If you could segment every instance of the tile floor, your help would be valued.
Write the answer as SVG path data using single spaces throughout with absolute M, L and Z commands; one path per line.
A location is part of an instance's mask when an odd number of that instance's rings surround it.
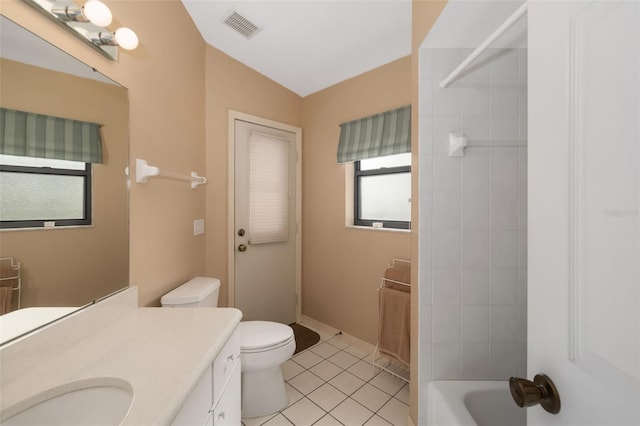
M 374 426 L 383 425 L 406 426 L 408 417 L 409 387 L 407 383 L 379 369 L 373 370 L 371 363 L 371 354 L 350 345 L 340 338 L 319 333 L 321 338 L 319 343 L 288 360 L 282 367 L 290 402 L 289 406 L 279 413 L 259 418 L 243 419 L 243 426 L 329 426 L 333 425 L 354 426 Z

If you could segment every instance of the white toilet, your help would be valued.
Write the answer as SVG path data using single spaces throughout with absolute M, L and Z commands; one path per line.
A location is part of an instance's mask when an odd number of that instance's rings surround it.
M 239 335 L 241 348 L 242 418 L 259 417 L 278 412 L 288 405 L 288 397 L 280 366 L 292 356 L 296 346 L 292 328 L 286 325 L 274 322 L 264 321 L 246 321 L 240 323 L 237 331 Z M 161 297 L 161 303 L 163 307 L 217 307 L 220 282 L 217 278 L 196 277 Z

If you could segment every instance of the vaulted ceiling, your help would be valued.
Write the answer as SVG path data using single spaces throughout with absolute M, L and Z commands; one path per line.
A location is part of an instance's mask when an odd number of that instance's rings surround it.
M 301 96 L 305 96 L 410 54 L 411 50 L 411 0 L 181 0 L 206 42 L 253 69 Z M 258 29 L 249 38 L 236 30 L 251 32 L 253 24 Z M 224 22 L 235 12 L 233 27 Z

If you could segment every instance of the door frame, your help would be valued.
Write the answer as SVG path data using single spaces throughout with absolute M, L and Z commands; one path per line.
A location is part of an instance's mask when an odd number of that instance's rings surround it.
M 295 276 L 296 308 L 296 322 L 300 322 L 302 315 L 301 305 L 302 301 L 302 293 L 301 284 L 302 280 L 301 267 L 302 215 L 302 129 L 295 126 L 230 109 L 228 117 L 228 179 L 227 202 L 228 209 L 227 218 L 227 253 L 228 303 L 229 307 L 235 307 L 235 182 L 235 120 L 243 121 L 288 132 L 295 134 L 296 151 L 297 155 L 296 162 L 296 212 L 295 216 L 296 223 Z

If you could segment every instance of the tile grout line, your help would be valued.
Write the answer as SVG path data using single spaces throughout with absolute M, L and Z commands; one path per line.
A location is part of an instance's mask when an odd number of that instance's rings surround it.
M 309 350 L 319 357 L 324 359 L 308 368 L 300 366 L 315 376 L 318 377 L 311 369 L 324 361 L 327 361 L 340 368 L 342 371 L 330 379 L 326 381 L 320 377 L 323 381 L 347 396 L 348 397 L 333 408 L 334 409 L 348 399 L 352 399 L 353 401 L 374 414 L 367 419 L 367 422 L 376 415 L 387 421 L 387 419 L 379 414 L 379 411 L 393 399 L 395 399 L 402 404 L 407 405 L 405 402 L 395 396 L 406 386 L 406 383 L 402 385 L 399 389 L 392 393 L 387 392 L 386 390 L 382 389 L 371 382 L 374 378 L 383 373 L 382 370 L 366 381 L 347 370 L 359 362 L 364 360 L 370 354 L 367 354 L 363 357 L 359 357 L 348 352 L 346 349 L 353 346 L 349 345 L 341 349 L 333 345 L 335 347 L 340 350 L 326 358 L 312 350 L 315 345 L 302 352 Z M 381 407 L 374 411 L 364 405 L 352 397 L 356 393 L 363 388 L 367 384 L 383 393 L 388 397 L 382 405 Z M 336 387 L 329 381 L 345 372 L 365 382 L 355 390 L 349 394 L 344 393 L 344 392 Z M 336 364 L 329 359 L 341 352 L 345 352 L 359 360 L 357 361 L 346 368 Z M 306 395 L 303 395 L 306 397 L 322 386 L 322 385 L 310 392 Z M 330 415 L 331 411 L 324 411 Z M 295 389 L 300 392 L 300 390 L 295 388 L 295 386 L 291 385 Z M 327 343 L 331 345 L 329 341 L 324 341 Z M 303 373 L 301 371 L 298 375 Z M 293 358 L 292 361 L 296 362 Z M 309 397 L 308 399 L 313 402 Z
M 408 383 L 402 383 L 397 390 L 389 391 L 382 389 L 371 381 L 385 372 L 374 368 L 371 376 L 367 375 L 368 379 L 364 379 L 350 370 L 359 363 L 364 362 L 368 367 L 370 363 L 366 361 L 370 354 L 359 348 L 341 341 L 340 346 L 330 343 L 335 337 L 325 340 L 321 340 L 315 345 L 297 354 L 288 360 L 292 362 L 302 370 L 284 382 L 302 397 L 259 424 L 262 426 L 266 425 L 278 416 L 282 416 L 287 422 L 296 424 L 283 412 L 305 399 L 310 402 L 321 411 L 322 415 L 311 424 L 315 425 L 328 416 L 341 425 L 346 426 L 331 413 L 335 409 L 349 400 L 366 410 L 370 414 L 362 424 L 364 425 L 376 416 L 391 424 L 387 418 L 378 413 L 394 399 L 399 403 L 408 406 L 403 400 L 397 397 L 402 390 L 406 387 Z M 328 411 L 323 408 L 309 396 L 326 384 L 346 397 Z M 384 401 L 378 409 L 373 410 L 352 397 L 367 385 L 367 384 L 384 395 Z M 305 394 L 289 382 L 306 371 L 323 383 Z M 344 373 L 348 373 L 352 377 L 364 383 L 358 385 L 352 392 L 348 393 L 329 382 Z M 325 361 L 341 371 L 327 380 L 319 376 L 311 370 Z M 346 368 L 329 359 L 343 352 L 357 361 L 349 364 Z M 294 359 L 304 353 L 310 353 L 321 360 L 306 367 Z M 324 343 L 327 343 L 338 351 L 325 357 L 311 349 Z M 354 348 L 356 354 L 349 352 L 348 348 Z M 364 352 L 364 356 L 358 355 Z

